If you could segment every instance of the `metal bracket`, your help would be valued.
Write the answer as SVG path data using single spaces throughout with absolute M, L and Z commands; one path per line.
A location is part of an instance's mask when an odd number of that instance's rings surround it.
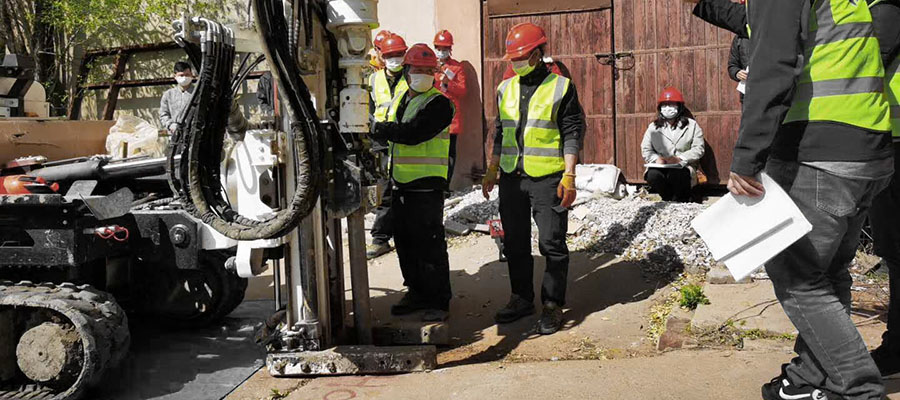
M 619 71 L 631 70 L 635 67 L 635 60 L 633 52 L 619 52 L 615 53 L 597 53 L 595 56 L 600 64 L 613 66 L 613 76 L 615 80 L 618 80 L 620 76 Z

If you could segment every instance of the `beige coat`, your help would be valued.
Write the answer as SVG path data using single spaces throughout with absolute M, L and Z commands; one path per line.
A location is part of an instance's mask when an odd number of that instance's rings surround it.
M 690 169 L 692 180 L 696 185 L 697 170 L 700 158 L 705 154 L 705 143 L 702 130 L 694 119 L 688 119 L 688 124 L 684 128 L 676 127 L 667 124 L 658 129 L 654 123 L 650 123 L 642 141 L 641 148 L 643 158 L 646 163 L 656 163 L 662 157 L 676 156 L 682 159 L 682 165 Z

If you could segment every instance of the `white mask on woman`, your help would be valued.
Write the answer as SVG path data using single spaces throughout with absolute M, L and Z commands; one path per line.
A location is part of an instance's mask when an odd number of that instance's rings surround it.
M 416 92 L 421 93 L 426 92 L 432 88 L 434 84 L 434 76 L 429 74 L 409 74 L 409 87 Z
M 446 50 L 440 49 L 442 50 L 437 50 L 435 51 L 436 55 L 439 60 L 444 60 L 448 59 L 451 55 L 451 54 L 450 50 Z
M 388 70 L 392 72 L 399 72 L 403 67 L 403 63 L 404 57 L 393 57 L 385 60 L 385 65 Z
M 671 120 L 671 119 L 675 118 L 678 114 L 679 110 L 677 106 L 665 105 L 663 107 L 662 105 L 660 112 L 663 117 L 663 118 Z

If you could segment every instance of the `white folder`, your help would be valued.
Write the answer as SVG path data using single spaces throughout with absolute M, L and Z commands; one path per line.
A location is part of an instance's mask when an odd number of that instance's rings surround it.
M 812 226 L 786 192 L 766 174 L 762 173 L 759 178 L 765 189 L 765 194 L 758 198 L 753 198 L 728 194 L 695 218 L 691 225 L 705 243 L 716 260 L 725 264 L 737 281 L 741 280 L 812 230 Z

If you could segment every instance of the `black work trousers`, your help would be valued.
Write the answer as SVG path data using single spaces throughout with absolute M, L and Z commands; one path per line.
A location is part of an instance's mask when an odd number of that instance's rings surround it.
M 391 211 L 392 197 L 392 186 L 389 182 L 383 191 L 381 203 L 374 210 L 375 216 L 375 220 L 370 232 L 373 239 L 373 244 L 387 244 L 393 236 L 393 220 Z
M 670 201 L 687 202 L 691 201 L 691 172 L 686 166 L 685 168 L 649 168 L 646 173 L 645 178 L 649 184 L 651 192 L 660 194 L 663 201 Z
M 895 172 L 888 188 L 882 191 L 874 200 L 870 210 L 869 219 L 872 230 L 875 247 L 875 253 L 882 258 L 882 266 L 888 267 L 889 277 L 889 289 L 890 295 L 887 328 L 882 337 L 882 344 L 896 354 L 900 355 L 900 174 L 900 143 L 894 143 L 894 168 Z
M 448 167 L 448 180 L 447 178 L 448 185 L 452 183 L 457 155 L 457 134 L 451 134 L 450 137 L 449 158 Z
M 394 241 L 405 285 L 416 299 L 424 302 L 437 309 L 448 310 L 451 294 L 448 253 L 443 222 L 444 191 L 440 190 L 416 191 L 404 191 L 394 188 L 391 207 L 393 225 Z
M 559 206 L 561 200 L 557 196 L 557 188 L 562 177 L 561 173 L 538 178 L 533 178 L 523 175 L 502 173 L 499 182 L 499 209 L 504 232 L 504 253 L 508 259 L 509 275 L 512 293 L 517 295 L 528 301 L 534 301 L 534 259 L 532 255 L 531 236 L 531 221 L 533 217 L 539 231 L 539 251 L 546 259 L 546 267 L 542 284 L 541 299 L 544 303 L 552 301 L 561 306 L 565 305 L 569 259 L 569 253 L 566 241 L 566 234 L 568 227 L 568 210 Z

